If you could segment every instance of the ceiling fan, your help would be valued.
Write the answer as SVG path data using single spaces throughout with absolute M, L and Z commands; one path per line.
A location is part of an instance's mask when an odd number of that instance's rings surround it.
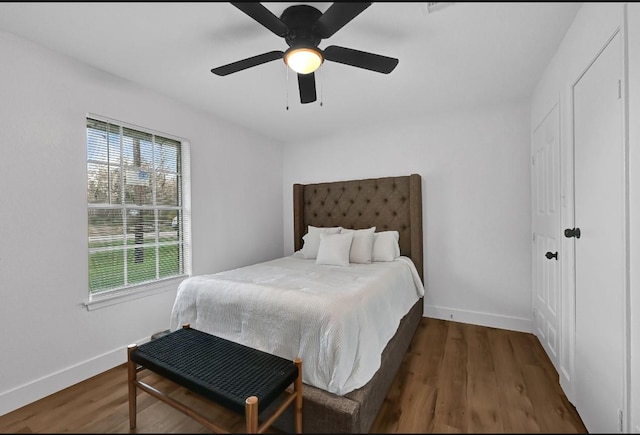
M 398 63 L 398 59 L 334 45 L 321 49 L 318 46 L 322 39 L 329 38 L 372 4 L 363 2 L 351 3 L 335 2 L 323 13 L 314 7 L 307 5 L 295 5 L 287 7 L 279 18 L 260 3 L 231 2 L 231 4 L 278 36 L 284 38 L 289 47 L 285 52 L 275 50 L 212 69 L 212 73 L 223 76 L 279 59 L 284 58 L 285 64 L 297 73 L 301 104 L 316 101 L 316 88 L 314 71 L 326 60 L 386 74 L 391 73 Z

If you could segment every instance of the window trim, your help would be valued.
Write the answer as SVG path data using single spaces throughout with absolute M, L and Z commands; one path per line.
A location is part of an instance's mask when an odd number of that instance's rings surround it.
M 90 295 L 89 299 L 82 303 L 88 311 L 92 311 L 101 308 L 145 297 L 163 293 L 170 291 L 175 290 L 180 282 L 190 275 L 181 275 L 169 278 L 165 278 L 149 283 L 131 286 L 117 290 L 103 292 L 95 295 Z
M 151 282 L 146 282 L 125 287 L 94 293 L 89 290 L 88 263 L 86 268 L 87 276 L 86 300 L 81 303 L 89 311 L 141 298 L 176 290 L 178 284 L 187 277 L 192 276 L 191 208 L 191 182 L 190 141 L 180 137 L 137 125 L 91 113 L 86 113 L 84 130 L 86 131 L 86 120 L 90 118 L 128 128 L 174 140 L 181 143 L 182 211 L 182 241 L 183 273 L 179 275 L 158 279 Z M 87 202 L 85 216 L 88 216 L 89 205 Z M 85 157 L 85 170 L 89 158 Z

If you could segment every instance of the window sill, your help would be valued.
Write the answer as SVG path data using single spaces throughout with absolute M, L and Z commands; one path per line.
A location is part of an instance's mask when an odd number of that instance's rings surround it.
M 169 291 L 176 290 L 178 284 L 183 280 L 189 276 L 183 275 L 178 277 L 174 277 L 148 284 L 127 288 L 126 290 L 111 292 L 107 292 L 107 294 L 90 296 L 89 300 L 82 304 L 90 311 L 121 303 L 162 293 Z

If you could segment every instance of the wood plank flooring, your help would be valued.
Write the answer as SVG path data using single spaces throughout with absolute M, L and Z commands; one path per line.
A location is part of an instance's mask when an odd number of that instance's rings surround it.
M 423 318 L 371 430 L 372 433 L 559 433 L 588 433 L 579 416 L 560 388 L 557 372 L 536 337 L 530 334 L 439 320 Z
M 580 418 L 561 390 L 556 371 L 534 335 L 434 319 L 423 318 L 372 428 L 370 433 L 425 433 L 440 432 L 475 433 L 587 433 Z M 129 433 L 126 366 L 122 365 L 0 417 L 0 433 Z M 143 392 L 138 392 L 137 433 L 208 433 L 207 429 L 183 414 Z M 144 370 L 139 377 L 213 418 L 221 425 L 237 432 L 245 431 L 243 418 L 203 399 L 179 386 Z

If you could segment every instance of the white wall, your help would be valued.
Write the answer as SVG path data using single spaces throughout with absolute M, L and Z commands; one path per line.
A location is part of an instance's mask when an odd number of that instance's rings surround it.
M 284 235 L 285 256 L 293 251 L 292 184 L 318 182 L 401 175 L 421 174 L 423 185 L 424 265 L 426 285 L 425 316 L 529 332 L 531 327 L 531 282 L 530 231 L 531 225 L 529 100 L 461 112 L 436 114 L 408 121 L 399 125 L 372 126 L 367 129 L 306 144 L 293 143 L 285 145 L 283 165 Z
M 149 338 L 152 333 L 168 328 L 170 312 L 175 295 L 175 284 L 164 293 L 91 311 L 82 307 L 88 293 L 86 199 L 86 114 L 93 113 L 185 138 L 191 143 L 193 274 L 212 272 L 281 256 L 283 250 L 282 211 L 281 146 L 233 126 L 134 84 L 76 62 L 6 33 L 0 32 L 0 51 L 2 58 L 0 72 L 0 230 L 2 234 L 0 248 L 0 415 L 126 361 L 126 345 Z M 256 226 L 256 209 L 261 217 Z
M 561 134 L 563 146 L 563 156 L 562 195 L 570 198 L 572 194 L 571 180 L 572 168 L 570 149 L 571 139 L 570 87 L 586 69 L 617 29 L 624 29 L 623 22 L 625 7 L 628 8 L 627 39 L 628 48 L 627 99 L 629 110 L 628 116 L 629 150 L 628 160 L 629 176 L 629 273 L 630 301 L 627 312 L 630 322 L 630 351 L 627 361 L 630 376 L 625 391 L 630 400 L 625 419 L 625 430 L 640 433 L 640 360 L 640 266 L 640 242 L 638 218 L 640 214 L 640 154 L 640 59 L 640 5 L 631 3 L 585 3 L 579 11 L 553 59 L 547 67 L 532 96 L 531 125 L 536 126 L 555 103 L 559 102 L 561 109 Z M 561 333 L 560 376 L 561 384 L 570 400 L 575 395 L 571 381 L 572 363 L 574 306 L 570 294 L 573 290 L 572 266 L 569 262 L 563 269 L 563 279 L 564 293 L 562 310 L 563 328 Z M 573 227 L 573 215 L 569 200 L 564 206 L 562 228 Z M 564 240 L 562 249 L 567 252 L 570 241 Z

